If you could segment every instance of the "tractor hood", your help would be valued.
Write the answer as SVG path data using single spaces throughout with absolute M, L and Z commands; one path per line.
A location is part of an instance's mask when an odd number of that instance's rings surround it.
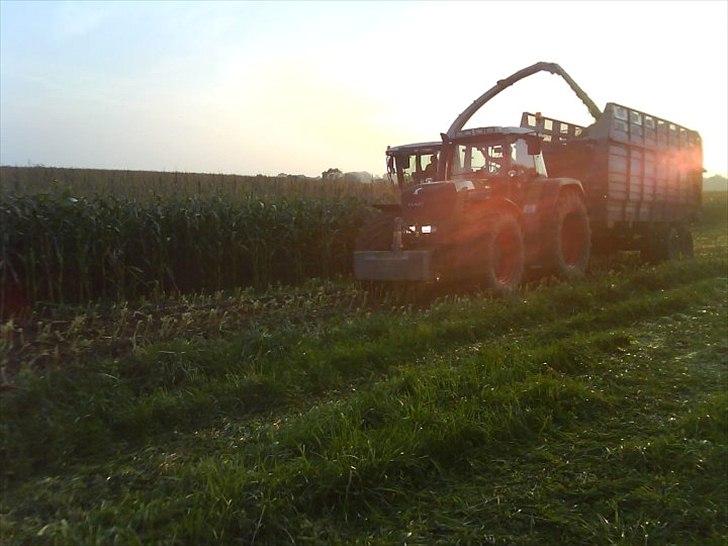
M 402 208 L 402 216 L 406 223 L 419 225 L 435 223 L 451 216 L 457 200 L 458 187 L 455 183 L 446 181 L 424 183 L 413 186 L 404 191 L 401 196 Z

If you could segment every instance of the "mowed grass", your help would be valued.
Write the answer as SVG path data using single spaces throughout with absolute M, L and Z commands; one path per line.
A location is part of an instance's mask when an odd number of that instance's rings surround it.
M 480 293 L 441 299 L 430 304 L 377 310 L 366 305 L 325 313 L 311 321 L 251 322 L 242 332 L 147 343 L 128 354 L 98 358 L 85 354 L 65 366 L 21 367 L 14 388 L 3 394 L 3 536 L 8 543 L 102 544 L 300 543 L 469 544 L 498 543 L 723 543 L 726 539 L 726 350 L 726 221 L 718 206 L 699 235 L 697 259 L 644 268 L 627 257 L 600 265 L 593 277 L 573 285 L 550 283 L 529 287 L 512 300 L 494 300 Z

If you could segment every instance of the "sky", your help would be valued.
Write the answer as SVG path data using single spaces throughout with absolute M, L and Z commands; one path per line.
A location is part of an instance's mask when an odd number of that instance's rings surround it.
M 728 2 L 434 2 L 272 2 L 268 3 L 118 2 L 0 2 L 0 164 L 262 174 L 292 173 L 316 176 L 329 167 L 383 174 L 386 146 L 438 139 L 460 112 L 498 80 L 537 61 L 558 62 L 602 108 L 607 102 L 618 102 L 701 132 L 707 174 L 728 174 Z M 467 126 L 519 125 L 521 111 L 539 111 L 549 117 L 586 125 L 592 120 L 584 106 L 559 77 L 544 73 L 523 80 L 491 101 Z

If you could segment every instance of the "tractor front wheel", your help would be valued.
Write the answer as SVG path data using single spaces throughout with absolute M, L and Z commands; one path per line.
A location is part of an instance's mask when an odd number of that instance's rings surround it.
M 509 214 L 503 214 L 494 217 L 489 220 L 481 249 L 483 258 L 482 262 L 484 266 L 480 273 L 481 278 L 485 287 L 498 294 L 509 294 L 517 290 L 521 283 L 523 276 L 525 259 L 523 237 L 521 227 L 515 217 Z

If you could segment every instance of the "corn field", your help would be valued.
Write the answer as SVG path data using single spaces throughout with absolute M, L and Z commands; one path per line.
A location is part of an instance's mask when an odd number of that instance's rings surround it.
M 113 196 L 141 201 L 153 201 L 159 198 L 176 198 L 213 196 L 233 200 L 245 200 L 253 196 L 259 198 L 305 198 L 340 199 L 353 198 L 368 202 L 394 202 L 397 196 L 391 184 L 380 180 L 370 184 L 339 181 L 323 181 L 319 178 L 291 175 L 272 177 L 260 175 L 250 176 L 219 174 L 60 168 L 39 166 L 28 167 L 0 166 L 0 198 L 12 195 L 31 195 L 65 191 L 74 196 L 103 197 Z
M 0 317 L 37 302 L 74 303 L 100 299 L 133 299 L 155 292 L 173 293 L 204 292 L 243 286 L 260 286 L 276 283 L 293 283 L 309 277 L 332 277 L 349 272 L 354 237 L 367 203 L 394 201 L 394 187 L 382 181 L 369 184 L 322 180 L 300 176 L 265 177 L 212 174 L 2 166 L 0 172 Z
M 310 277 L 329 277 L 347 273 L 350 268 L 353 239 L 365 208 L 359 199 L 240 199 L 232 201 L 217 197 L 172 199 L 141 202 L 116 197 L 94 198 L 42 194 L 38 195 L 6 197 L 0 205 L 0 280 L 3 284 L 0 306 L 3 315 L 36 302 L 70 303 L 100 299 L 132 299 L 154 292 L 182 293 L 196 291 L 211 291 L 246 285 L 260 286 L 278 282 L 291 283 Z

